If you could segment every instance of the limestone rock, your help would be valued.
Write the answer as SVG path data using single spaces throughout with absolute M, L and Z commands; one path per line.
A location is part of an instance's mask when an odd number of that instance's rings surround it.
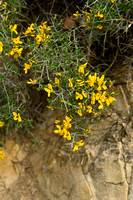
M 0 160 L 0 190 L 4 190 L 2 189 L 7 188 L 18 179 L 20 171 L 20 170 L 22 171 L 21 167 L 18 162 L 25 158 L 26 154 L 26 152 L 22 151 L 22 150 L 18 144 L 14 144 L 16 143 L 12 140 L 10 140 L 5 144 L 6 148 L 7 149 L 3 150 L 5 157 L 5 159 L 4 160 Z
M 50 200 L 88 200 L 128 200 L 132 193 L 131 181 L 133 160 L 133 144 L 132 135 L 133 131 L 131 123 L 128 128 L 121 117 L 121 120 L 118 115 L 109 111 L 105 118 L 99 123 L 92 125 L 92 134 L 85 142 L 85 146 L 77 152 L 72 152 L 71 147 L 64 146 L 62 138 L 53 132 L 55 127 L 53 123 L 50 123 L 48 119 L 45 119 L 43 124 L 40 125 L 35 132 L 39 132 L 39 136 L 44 144 L 35 151 L 32 154 L 30 158 L 41 189 Z M 52 122 L 59 117 L 56 111 L 49 111 L 52 113 L 45 113 L 45 116 L 49 115 L 52 121 Z

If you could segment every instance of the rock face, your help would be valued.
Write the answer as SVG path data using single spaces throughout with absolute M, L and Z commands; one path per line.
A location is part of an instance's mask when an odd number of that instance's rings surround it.
M 92 125 L 92 135 L 85 141 L 86 145 L 77 152 L 72 152 L 71 147 L 63 144 L 63 139 L 53 133 L 54 129 L 54 120 L 60 118 L 62 114 L 55 111 L 48 111 L 48 113 L 44 112 L 46 117 L 43 124 L 37 127 L 35 132 L 39 139 L 41 138 L 42 145 L 31 156 L 31 160 L 36 175 L 41 188 L 49 200 L 120 200 L 131 200 L 133 193 L 131 185 L 133 174 L 132 168 L 133 164 L 133 134 L 132 123 L 128 124 L 128 125 L 124 122 L 125 118 L 121 118 L 115 113 L 109 110 L 107 115 L 100 123 Z
M 0 190 L 2 190 L 6 188 L 10 188 L 8 187 L 18 179 L 20 170 L 22 171 L 22 169 L 20 165 L 17 165 L 18 162 L 22 161 L 25 157 L 27 153 L 26 151 L 22 150 L 18 144 L 14 144 L 16 143 L 12 140 L 11 140 L 6 143 L 7 150 L 3 150 L 5 157 L 5 159 L 0 161 Z
M 37 181 L 33 171 L 32 166 L 28 158 L 27 154 L 29 150 L 30 144 L 30 142 L 25 142 L 22 144 L 17 144 L 12 140 L 7 140 L 6 145 L 7 149 L 2 151 L 4 151 L 5 159 L 0 161 L 0 199 L 3 200 L 47 200 L 43 192 L 40 191 L 40 188 Z

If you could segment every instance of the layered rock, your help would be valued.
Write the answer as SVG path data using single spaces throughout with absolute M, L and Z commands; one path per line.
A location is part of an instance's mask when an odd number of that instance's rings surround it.
M 61 113 L 54 111 L 45 112 L 46 117 L 43 124 L 42 124 L 36 129 L 35 133 L 41 141 L 42 145 L 38 149 L 38 150 L 31 155 L 31 161 L 40 186 L 43 191 L 50 200 L 95 200 L 129 200 L 132 196 L 131 181 L 133 174 L 132 170 L 133 160 L 133 134 L 132 123 L 127 125 L 125 118 L 121 118 L 115 113 L 109 111 L 101 123 L 92 124 L 92 132 L 90 137 L 85 140 L 85 146 L 77 152 L 72 152 L 71 147 L 64 143 L 63 139 L 60 136 L 53 133 L 55 127 L 54 124 L 54 120 L 61 116 Z

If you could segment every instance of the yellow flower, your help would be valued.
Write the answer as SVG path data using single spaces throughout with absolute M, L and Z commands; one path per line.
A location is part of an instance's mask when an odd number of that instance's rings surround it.
M 98 108 L 99 109 L 103 109 L 103 106 L 102 101 Z
M 8 17 L 7 15 L 4 19 L 4 21 L 7 21 Z
M 104 80 L 104 75 L 102 75 L 101 78 L 97 77 L 98 86 L 99 84 L 101 86 Z
M 48 108 L 52 110 L 53 110 L 55 109 L 50 106 L 45 106 Z
M 84 103 L 78 103 L 79 107 L 84 109 L 85 110 L 86 109 Z
M 69 80 L 68 78 L 69 84 L 67 85 L 73 89 L 73 84 L 70 78 Z
M 106 82 L 108 81 L 104 81 L 102 87 L 105 91 L 107 89 Z
M 62 74 L 61 73 L 57 73 L 56 76 L 62 76 Z
M 100 115 L 101 113 L 102 112 L 96 113 L 94 109 L 93 113 L 96 115 Z
M 86 99 L 88 97 L 87 93 L 83 90 L 82 89 L 82 94 Z
M 83 115 L 81 110 L 76 110 L 78 111 L 74 111 L 80 116 L 82 116 Z
M 114 97 L 110 96 L 106 99 L 106 103 L 108 107 L 113 101 L 117 101 L 116 100 Z
M 110 86 L 109 86 L 110 88 L 113 84 L 111 80 L 109 80 L 110 84 Z
M 32 65 L 32 63 L 29 64 L 25 63 L 24 64 L 24 70 L 26 75 L 29 68 L 30 69 Z
M 55 79 L 55 84 L 59 86 L 60 84 L 60 82 L 58 78 L 56 76 Z
M 23 34 L 25 35 L 29 35 L 28 34 L 32 32 L 30 31 L 32 31 L 36 28 L 33 28 L 34 24 L 35 23 L 32 23 Z
M 102 102 L 106 102 L 105 101 L 107 97 L 104 95 L 106 95 L 106 91 L 104 91 L 100 97 L 100 101 Z
M 86 82 L 87 82 L 89 86 L 93 87 L 96 80 L 97 73 L 96 75 L 96 72 L 94 76 L 91 76 L 91 73 L 89 76 L 89 80 L 85 81 Z
M 96 28 L 101 29 L 104 27 L 100 25 L 97 25 Z
M 17 34 L 19 33 L 16 31 L 17 27 L 17 24 L 13 25 L 15 26 L 10 25 L 9 27 L 11 30 L 11 31 L 16 33 Z
M 45 87 L 44 90 L 48 93 L 48 97 L 50 97 L 51 93 L 53 90 L 53 88 L 51 84 L 48 84 L 48 88 Z
M 43 22 L 39 27 L 38 25 L 39 30 L 43 35 L 45 29 L 46 30 L 48 31 L 52 29 L 51 28 L 45 24 L 47 24 L 47 21 Z
M 116 2 L 114 1 L 116 0 L 111 0 L 112 3 Z
M 56 133 L 60 133 L 58 134 L 63 135 L 63 130 L 62 130 L 60 125 L 56 125 L 56 127 L 58 130 L 53 131 Z
M 91 14 L 87 12 L 87 10 L 81 12 L 86 15 Z
M 75 15 L 74 13 L 73 15 L 78 18 L 79 17 L 80 17 L 79 11 L 76 11 Z
M 4 23 L 3 24 L 4 27 L 8 27 L 8 25 Z
M 83 81 L 80 79 L 75 80 L 79 83 L 76 84 L 80 87 L 84 86 L 84 81 Z
M 5 154 L 4 156 L 3 151 L 0 151 L 0 160 L 4 159 L 5 158 Z
M 89 22 L 90 22 L 90 16 L 88 14 L 86 21 Z
M 95 14 L 95 17 L 98 17 L 103 18 L 103 14 L 102 13 L 101 15 L 99 10 L 96 16 Z
M 20 37 L 16 37 L 18 38 L 13 38 L 12 41 L 13 43 L 18 44 L 22 44 L 22 41 L 20 41 Z
M 99 84 L 98 88 L 97 86 L 93 89 L 100 91 L 101 91 L 102 88 Z
M 48 88 L 51 90 L 53 90 L 53 88 L 51 84 L 48 84 Z
M 71 126 L 70 122 L 72 119 L 70 117 L 66 116 L 66 118 L 65 116 L 66 120 L 63 120 L 63 124 L 66 129 L 71 128 L 72 124 Z
M 92 107 L 90 106 L 86 106 L 87 108 L 86 112 L 91 113 L 92 113 Z
M 82 111 L 80 109 L 74 112 L 76 113 L 81 116 L 82 116 Z
M 79 66 L 79 68 L 78 72 L 84 74 L 84 68 L 86 67 L 87 63 L 84 64 Z
M 71 140 L 71 136 L 69 131 L 64 128 L 63 131 L 64 135 L 63 133 L 63 138 L 67 138 L 67 140 Z
M 83 97 L 80 93 L 76 92 L 75 96 L 76 100 L 80 99 L 81 101 L 83 98 Z
M 36 79 L 32 80 L 33 79 L 28 79 L 31 80 L 27 82 L 27 84 L 35 84 L 39 81 Z
M 75 142 L 73 150 L 74 151 L 78 150 L 79 145 L 80 146 L 83 146 L 84 144 L 83 140 L 79 140 L 81 141 Z
M 0 40 L 0 54 L 3 50 L 3 44 Z
M 86 131 L 82 134 L 86 135 L 86 133 L 90 133 L 91 131 L 91 127 L 88 127 L 88 129 L 86 129 Z
M 87 27 L 87 24 L 83 24 L 82 27 Z
M 7 3 L 6 1 L 4 4 L 1 5 L 6 8 L 8 4 Z
M 11 50 L 8 52 L 8 56 L 11 56 L 9 55 L 14 56 L 14 58 L 16 58 L 20 57 L 23 50 L 23 48 L 20 48 L 20 50 L 17 46 L 15 47 Z
M 55 120 L 56 125 L 57 124 L 60 123 L 60 120 Z
M 88 72 L 84 75 L 86 76 L 90 73 Z
M 0 123 L 0 127 L 3 127 L 5 123 L 6 122 L 2 121 Z
M 17 119 L 19 123 L 20 121 L 21 123 L 22 119 L 20 115 L 20 113 L 17 114 L 16 112 L 13 112 L 14 118 L 12 118 L 16 121 Z
M 88 133 L 92 132 L 91 131 L 91 127 L 90 127 L 85 131 Z
M 95 99 L 96 101 L 95 97 L 95 93 L 94 92 L 91 96 L 91 104 L 95 104 Z
M 46 88 L 43 89 L 48 93 L 48 97 L 50 97 L 52 91 L 50 89 Z
M 96 93 L 95 97 L 97 101 L 98 100 L 99 100 L 101 96 L 101 94 L 100 93 Z
M 39 46 L 42 40 L 43 40 L 41 35 L 38 34 L 36 37 L 36 42 Z

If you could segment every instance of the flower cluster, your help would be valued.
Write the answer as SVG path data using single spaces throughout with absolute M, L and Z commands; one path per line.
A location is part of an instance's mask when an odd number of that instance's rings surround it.
M 24 70 L 26 75 L 29 69 L 31 69 L 31 68 L 33 64 L 37 64 L 38 60 L 34 60 L 36 61 L 29 59 L 28 58 L 28 63 L 24 63 Z
M 82 12 L 80 15 L 78 10 L 75 14 L 72 14 L 77 18 L 75 19 L 79 20 L 83 18 L 82 23 L 81 22 L 82 27 L 87 27 L 85 28 L 90 29 L 92 25 L 92 22 L 91 21 L 95 18 L 96 18 L 98 22 L 95 24 L 94 23 L 94 28 L 102 29 L 104 27 L 100 25 L 102 24 L 99 24 L 100 19 L 101 19 L 105 16 L 101 13 L 100 12 L 99 10 L 95 15 L 94 10 L 91 10 L 90 8 L 89 13 L 87 10 L 83 11 Z
M 20 37 L 16 37 L 18 38 L 12 38 L 13 48 L 8 52 L 8 56 L 13 56 L 13 58 L 17 58 L 21 56 L 23 49 L 23 48 L 19 46 L 22 44 L 22 41 L 20 41 Z M 17 36 L 18 33 L 16 29 L 17 29 L 17 24 L 13 25 L 15 26 L 10 25 L 10 29 L 12 33 L 13 31 Z
M 41 44 L 46 47 L 46 42 L 50 42 L 50 40 L 48 40 L 52 37 L 46 33 L 48 32 L 46 31 L 50 31 L 52 29 L 50 27 L 46 25 L 47 22 L 46 21 L 44 22 L 38 27 L 39 31 L 39 32 L 36 36 L 36 42 L 38 46 Z
M 94 16 L 96 17 L 103 18 L 103 14 L 99 13 L 101 12 L 99 10 L 98 13 Z
M 63 119 L 63 123 L 60 125 L 59 126 L 60 121 L 59 120 L 55 120 L 56 125 L 57 123 L 56 128 L 58 129 L 53 132 L 58 133 L 62 136 L 64 136 L 62 137 L 68 139 L 66 140 L 71 140 L 71 135 L 69 131 L 67 130 L 72 127 L 71 123 L 70 123 L 72 119 L 72 117 L 67 116 L 66 116 L 64 121 Z
M 8 56 L 14 56 L 12 57 L 17 58 L 21 56 L 23 49 L 24 48 L 20 48 L 17 46 L 13 46 L 13 48 L 8 52 Z
M 32 37 L 35 37 L 35 40 L 38 47 L 39 47 L 40 43 L 41 44 L 44 46 L 46 46 L 46 43 L 49 42 L 50 42 L 50 40 L 51 36 L 48 34 L 46 33 L 52 29 L 50 27 L 46 25 L 47 23 L 46 21 L 44 22 L 36 28 L 35 29 L 35 24 L 32 23 L 23 34 L 26 36 L 28 36 L 28 35 Z
M 100 75 L 96 73 L 92 74 L 88 71 L 87 70 L 87 63 L 84 63 L 78 67 L 77 71 L 73 72 L 68 76 L 67 73 L 55 73 L 56 77 L 52 79 L 50 84 L 49 82 L 45 88 L 44 86 L 44 90 L 48 93 L 48 97 L 55 98 L 56 99 L 60 98 L 61 100 L 62 108 L 66 109 L 67 114 L 66 119 L 61 124 L 61 122 L 57 120 L 55 121 L 57 130 L 55 130 L 55 133 L 58 133 L 69 140 L 73 139 L 73 141 L 75 141 L 74 136 L 75 138 L 76 130 L 81 135 L 88 135 L 91 131 L 91 127 L 85 128 L 84 127 L 80 128 L 78 124 L 78 120 L 74 123 L 73 121 L 73 128 L 71 124 L 70 123 L 72 119 L 75 119 L 75 117 L 82 117 L 89 114 L 93 114 L 96 116 L 101 114 L 101 111 L 111 104 L 112 102 L 116 101 L 115 96 L 114 98 L 115 93 L 113 91 L 110 95 L 107 91 L 111 86 L 112 84 L 111 80 L 105 78 L 105 75 L 98 76 Z M 73 143 L 75 144 L 74 149 L 74 151 L 78 149 L 78 146 L 82 146 L 84 144 L 79 142 L 80 143 Z M 72 132 L 67 130 L 68 128 L 74 129 L 75 129 L 75 133 Z M 53 109 L 53 106 L 51 102 L 49 109 Z M 51 97 L 51 92 L 53 94 Z
M 76 88 L 75 94 L 75 98 L 77 101 L 78 110 L 74 111 L 80 116 L 82 116 L 84 111 L 88 112 L 89 113 L 93 113 L 96 115 L 101 113 L 98 111 L 106 107 L 105 104 L 105 102 L 108 107 L 113 101 L 115 101 L 117 100 L 113 97 L 114 93 L 112 92 L 110 96 L 106 91 L 108 89 L 107 85 L 108 86 L 112 84 L 106 80 L 105 81 L 105 77 L 103 74 L 100 78 L 95 72 L 94 76 L 87 72 L 88 73 L 84 73 L 84 68 L 86 65 L 87 64 L 79 66 L 79 70 L 77 71 L 81 74 L 79 74 L 79 79 L 76 79 L 75 90 Z

